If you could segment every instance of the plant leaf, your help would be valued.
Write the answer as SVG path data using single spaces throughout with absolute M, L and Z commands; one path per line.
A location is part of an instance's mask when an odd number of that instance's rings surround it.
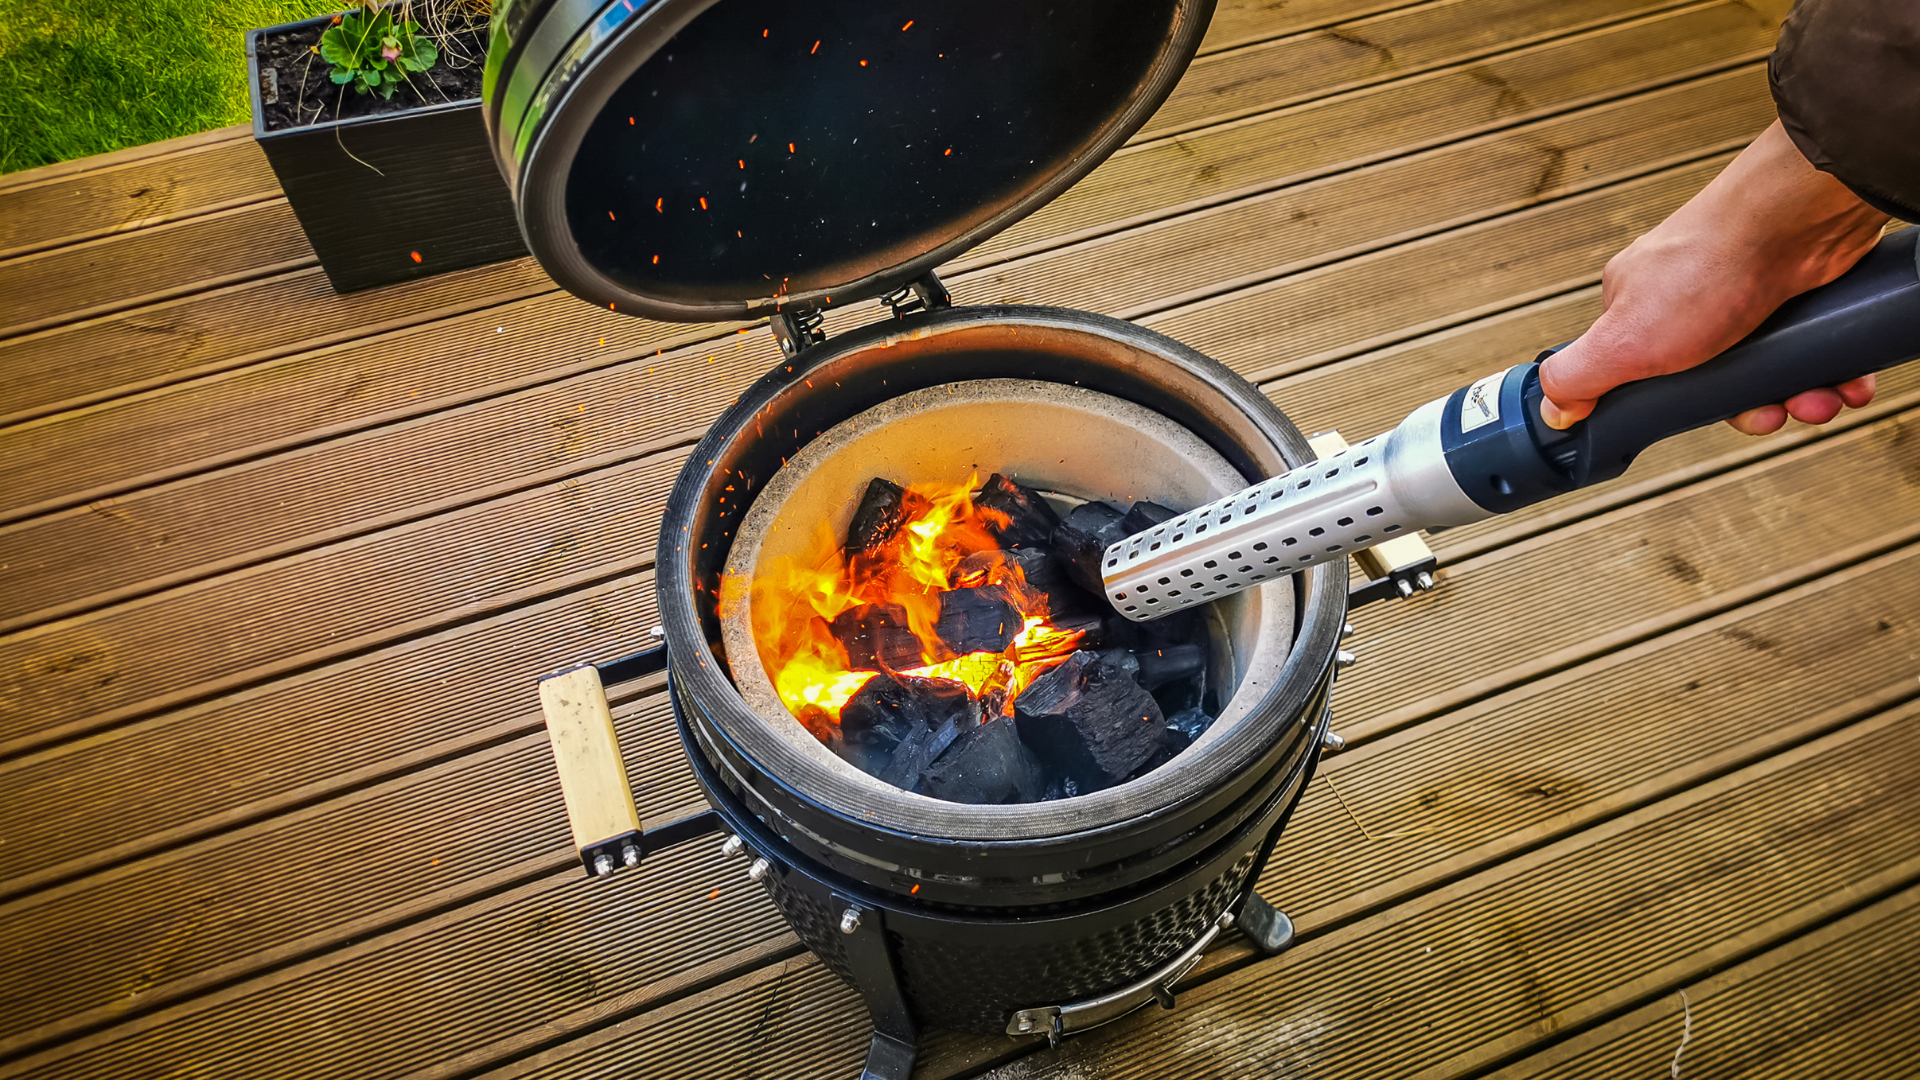
M 331 81 L 336 84 L 344 84 L 353 81 L 356 76 L 353 71 L 335 68 L 330 74 Z
M 354 53 L 349 42 L 339 25 L 327 29 L 320 40 L 320 55 L 336 68 L 356 66 Z

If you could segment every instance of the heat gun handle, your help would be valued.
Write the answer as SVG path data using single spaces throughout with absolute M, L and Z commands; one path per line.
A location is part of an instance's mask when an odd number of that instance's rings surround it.
M 1908 228 L 1888 235 L 1854 267 L 1833 282 L 1788 301 L 1749 336 L 1714 359 L 1689 370 L 1625 384 L 1602 397 L 1591 416 L 1562 435 L 1551 433 L 1542 422 L 1535 429 L 1543 450 L 1578 488 L 1619 476 L 1642 450 L 1661 440 L 1815 388 L 1831 386 L 1920 357 L 1920 250 L 1915 247 L 1920 228 Z M 1537 391 L 1530 402 L 1530 419 L 1537 419 Z

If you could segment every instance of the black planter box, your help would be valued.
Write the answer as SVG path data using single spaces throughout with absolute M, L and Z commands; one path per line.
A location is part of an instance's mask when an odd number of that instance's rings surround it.
M 428 105 L 401 112 L 266 131 L 262 111 L 263 77 L 257 50 L 261 36 L 324 24 L 332 17 L 324 17 L 247 32 L 247 50 L 254 133 L 335 291 L 343 293 L 527 255 L 509 194 L 492 156 L 478 99 Z

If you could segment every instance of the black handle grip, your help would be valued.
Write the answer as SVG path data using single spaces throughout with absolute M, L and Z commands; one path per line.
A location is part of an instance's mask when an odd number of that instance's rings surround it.
M 1625 384 L 1602 397 L 1591 416 L 1560 434 L 1539 423 L 1533 429 L 1542 449 L 1578 488 L 1619 476 L 1642 450 L 1658 441 L 1818 387 L 1831 386 L 1920 357 L 1920 263 L 1916 263 L 1918 228 L 1906 228 L 1887 236 L 1840 279 L 1788 301 L 1749 336 L 1714 359 L 1686 371 Z M 1537 419 L 1537 396 L 1527 411 Z

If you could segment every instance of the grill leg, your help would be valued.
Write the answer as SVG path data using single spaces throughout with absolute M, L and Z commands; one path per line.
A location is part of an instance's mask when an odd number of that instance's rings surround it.
M 909 1080 L 917 1051 L 917 1032 L 905 1001 L 883 927 L 883 913 L 835 893 L 832 901 L 843 913 L 840 928 L 846 936 L 846 956 L 857 986 L 867 1005 L 875 1027 L 868 1056 L 859 1080 Z
M 1250 891 L 1243 902 L 1234 924 L 1249 940 L 1267 956 L 1274 956 L 1286 950 L 1293 942 L 1295 934 L 1294 926 L 1289 917 L 1266 901 L 1256 892 Z

